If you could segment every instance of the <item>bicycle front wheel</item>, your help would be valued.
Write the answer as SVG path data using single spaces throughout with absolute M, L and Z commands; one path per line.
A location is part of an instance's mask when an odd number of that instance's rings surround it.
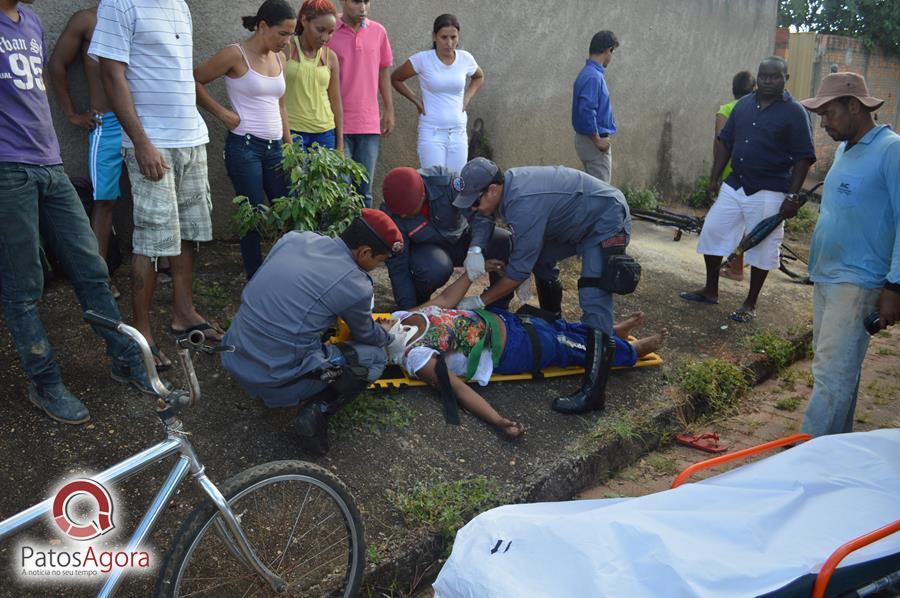
M 220 488 L 260 560 L 287 583 L 286 596 L 353 596 L 358 592 L 365 560 L 364 530 L 360 515 L 350 491 L 338 478 L 322 467 L 299 461 L 278 461 L 255 466 L 230 479 Z M 190 515 L 177 534 L 167 555 L 156 585 L 156 596 L 256 596 L 273 594 L 271 588 L 235 557 L 222 537 L 217 522 L 222 521 L 219 512 L 210 500 Z

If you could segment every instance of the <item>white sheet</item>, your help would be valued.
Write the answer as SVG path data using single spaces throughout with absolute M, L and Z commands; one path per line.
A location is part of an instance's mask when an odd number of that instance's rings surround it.
M 833 550 L 847 541 L 900 518 L 900 429 L 822 437 L 699 483 L 688 483 L 678 488 L 638 498 L 509 505 L 481 514 L 459 531 L 451 555 L 435 583 L 436 598 L 534 596 L 573 597 L 754 596 L 778 589 L 806 574 L 816 573 Z M 846 557 L 841 567 L 900 552 L 900 534 L 895 534 Z

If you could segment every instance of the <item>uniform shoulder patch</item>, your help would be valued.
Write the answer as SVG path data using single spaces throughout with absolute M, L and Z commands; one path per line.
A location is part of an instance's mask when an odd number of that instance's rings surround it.
M 460 194 L 465 188 L 465 181 L 461 176 L 453 177 L 452 184 L 453 189 Z

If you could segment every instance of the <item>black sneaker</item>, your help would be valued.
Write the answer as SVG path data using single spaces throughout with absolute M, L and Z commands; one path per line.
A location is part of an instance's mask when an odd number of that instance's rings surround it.
M 301 446 L 306 452 L 319 456 L 323 456 L 328 453 L 329 448 L 327 435 L 328 419 L 322 408 L 327 404 L 320 402 L 313 402 L 305 405 L 294 420 L 293 426 Z
M 127 365 L 113 359 L 111 371 L 111 377 L 116 381 L 122 384 L 128 384 L 143 393 L 154 397 L 158 396 L 151 384 L 142 361 L 135 365 Z M 164 379 L 160 378 L 166 389 L 171 391 L 173 385 Z
M 61 383 L 47 386 L 40 388 L 33 383 L 29 386 L 28 398 L 33 404 L 41 409 L 51 418 L 59 422 L 69 424 L 80 424 L 86 422 L 90 419 L 89 411 L 83 403 L 69 392 L 67 388 Z

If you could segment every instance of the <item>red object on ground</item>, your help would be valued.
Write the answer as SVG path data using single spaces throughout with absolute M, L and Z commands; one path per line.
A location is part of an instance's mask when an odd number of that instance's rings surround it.
M 728 446 L 719 443 L 719 436 L 714 433 L 705 433 L 697 436 L 686 434 L 679 434 L 675 436 L 676 442 L 685 446 L 712 453 L 721 453 L 728 450 Z

